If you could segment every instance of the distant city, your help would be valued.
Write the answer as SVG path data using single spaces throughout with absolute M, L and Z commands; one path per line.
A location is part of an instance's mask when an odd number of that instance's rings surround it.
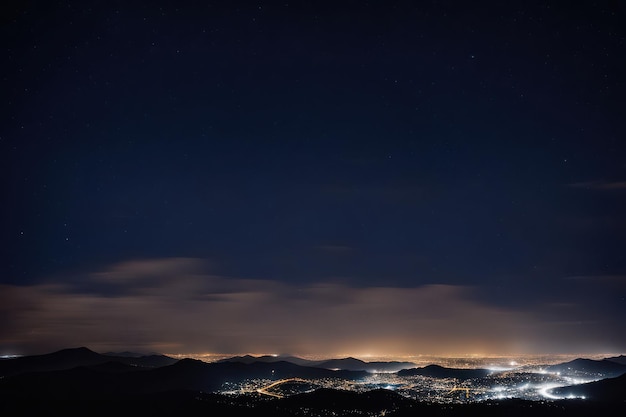
M 584 355 L 586 359 L 577 359 L 581 355 L 547 355 L 499 356 L 481 357 L 474 355 L 466 357 L 442 357 L 432 356 L 402 357 L 407 362 L 397 362 L 398 358 L 376 357 L 376 362 L 359 360 L 352 357 L 338 360 L 303 359 L 280 355 L 269 355 L 222 358 L 221 361 L 241 361 L 252 362 L 256 360 L 268 362 L 293 361 L 311 366 L 321 366 L 333 362 L 331 370 L 367 371 L 367 375 L 359 379 L 326 378 L 316 379 L 289 378 L 277 380 L 273 379 L 250 379 L 237 383 L 226 382 L 218 392 L 222 394 L 233 395 L 257 393 L 279 398 L 311 391 L 321 388 L 363 392 L 379 389 L 392 390 L 410 399 L 440 403 L 480 401 L 498 399 L 550 400 L 579 398 L 585 400 L 585 395 L 577 395 L 570 392 L 558 393 L 553 390 L 557 388 L 579 385 L 604 379 L 626 371 L 626 365 L 615 362 L 615 366 L 602 367 L 594 366 L 595 361 L 602 361 L 607 355 Z M 194 354 L 194 357 L 205 361 L 211 356 Z
M 592 355 L 588 357 L 574 357 L 570 355 L 544 355 L 512 357 L 459 357 L 455 358 L 405 357 L 392 360 L 364 360 L 352 357 L 326 359 L 285 355 L 249 355 L 226 357 L 218 355 L 197 355 L 201 360 L 179 355 L 143 354 L 128 352 L 97 353 L 85 347 L 62 350 L 42 355 L 21 356 L 7 355 L 0 359 L 0 414 L 5 415 L 29 415 L 51 409 L 59 416 L 81 415 L 85 407 L 97 408 L 104 417 L 121 407 L 133 412 L 168 415 L 184 407 L 187 415 L 225 414 L 246 415 L 296 415 L 337 416 L 360 415 L 414 415 L 417 409 L 430 416 L 444 411 L 465 415 L 472 406 L 482 412 L 486 406 L 497 415 L 507 415 L 511 412 L 526 412 L 530 406 L 536 415 L 553 415 L 555 409 L 578 415 L 601 412 L 626 405 L 626 356 Z

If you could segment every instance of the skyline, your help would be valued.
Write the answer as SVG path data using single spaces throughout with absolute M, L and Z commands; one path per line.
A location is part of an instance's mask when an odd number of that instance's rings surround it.
M 1 14 L 0 46 L 5 53 L 0 71 L 0 188 L 4 203 L 0 207 L 0 354 L 45 352 L 77 345 L 97 350 L 217 353 L 270 352 L 328 356 L 352 352 L 356 355 L 591 354 L 626 352 L 626 116 L 626 6 L 612 0 L 586 4 L 484 2 L 479 5 L 441 1 L 378 3 L 268 2 L 103 2 L 95 1 L 13 3 Z

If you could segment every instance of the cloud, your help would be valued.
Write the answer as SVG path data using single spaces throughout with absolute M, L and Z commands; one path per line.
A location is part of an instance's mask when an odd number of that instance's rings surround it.
M 284 352 L 299 354 L 355 355 L 372 354 L 398 355 L 423 353 L 452 354 L 483 352 L 508 352 L 555 345 L 560 341 L 574 341 L 591 328 L 598 338 L 603 336 L 596 323 L 582 323 L 579 305 L 544 304 L 541 309 L 525 311 L 507 309 L 476 300 L 477 288 L 451 285 L 429 285 L 411 288 L 379 287 L 359 287 L 328 282 L 295 285 L 273 280 L 251 280 L 209 274 L 207 263 L 196 259 L 173 258 L 123 262 L 84 276 L 81 283 L 0 287 L 0 346 L 30 351 L 85 345 L 97 350 L 136 349 L 175 352 L 263 353 Z

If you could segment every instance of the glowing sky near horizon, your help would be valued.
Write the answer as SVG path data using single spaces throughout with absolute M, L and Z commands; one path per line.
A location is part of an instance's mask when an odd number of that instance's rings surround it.
M 130 348 L 141 351 L 238 353 L 255 352 L 296 353 L 302 355 L 340 355 L 350 352 L 354 356 L 400 356 L 425 354 L 445 356 L 502 354 L 608 352 L 606 342 L 612 335 L 606 324 L 593 320 L 586 309 L 567 307 L 569 316 L 555 323 L 552 318 L 561 314 L 562 305 L 531 303 L 525 308 L 508 308 L 483 302 L 477 288 L 455 285 L 425 285 L 417 287 L 358 287 L 336 282 L 314 283 L 303 285 L 274 280 L 242 279 L 213 275 L 207 262 L 187 257 L 157 260 L 129 261 L 61 284 L 52 282 L 24 287 L 5 285 L 1 287 L 5 300 L 0 311 L 10 324 L 9 333 L 16 336 L 4 340 L 31 351 L 41 350 L 41 346 L 58 348 L 83 345 L 99 351 L 117 351 Z M 580 334 L 586 335 L 586 342 L 580 342 Z M 569 343 L 572 351 L 563 347 Z

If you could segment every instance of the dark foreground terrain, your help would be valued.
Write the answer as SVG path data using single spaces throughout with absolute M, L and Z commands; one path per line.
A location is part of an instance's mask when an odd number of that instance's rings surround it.
M 282 399 L 270 399 L 258 395 L 228 396 L 187 391 L 175 391 L 129 396 L 58 398 L 39 393 L 14 393 L 3 391 L 0 395 L 0 415 L 7 416 L 96 416 L 109 417 L 114 415 L 161 416 L 258 416 L 262 415 L 281 416 L 452 416 L 478 415 L 483 416 L 565 416 L 569 417 L 597 415 L 624 415 L 626 403 L 593 402 L 581 400 L 546 401 L 538 402 L 515 400 L 461 404 L 428 404 L 404 398 L 391 391 L 381 390 L 361 393 L 333 390 L 320 390 Z
M 378 416 L 465 416 L 470 415 L 493 416 L 603 416 L 626 415 L 626 374 L 589 383 L 555 389 L 559 395 L 588 398 L 582 399 L 530 401 L 514 399 L 460 403 L 429 403 L 407 398 L 391 390 L 375 389 L 365 392 L 348 391 L 324 388 L 280 398 L 254 393 L 231 395 L 214 393 L 224 382 L 239 382 L 253 379 L 274 380 L 293 378 L 310 379 L 338 378 L 347 380 L 363 378 L 365 370 L 332 370 L 280 361 L 269 363 L 261 361 L 247 363 L 235 362 L 206 363 L 189 359 L 177 360 L 161 355 L 140 356 L 136 357 L 97 354 L 84 347 L 41 355 L 0 361 L 0 416 L 96 416 L 109 417 L 115 415 L 160 416 Z M 463 379 L 469 371 L 432 367 L 410 369 L 405 372 L 434 374 Z M 564 370 L 577 371 L 577 366 L 610 368 L 611 372 L 619 364 L 579 361 L 564 364 Z

